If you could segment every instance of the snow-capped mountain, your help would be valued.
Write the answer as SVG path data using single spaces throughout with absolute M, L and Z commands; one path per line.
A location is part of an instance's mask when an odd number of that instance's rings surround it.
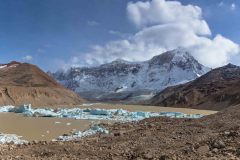
M 110 63 L 104 64 L 97 67 L 72 68 L 65 72 L 61 71 L 52 74 L 55 79 L 65 86 L 75 91 L 85 98 L 94 99 L 125 99 L 136 96 L 139 98 L 149 98 L 151 94 L 161 90 L 169 86 L 170 86 L 187 82 L 193 80 L 209 71 L 210 69 L 202 65 L 196 60 L 191 56 L 189 52 L 183 49 L 175 49 L 177 50 L 168 51 L 152 58 L 151 60 L 140 62 L 130 62 L 120 59 L 118 59 Z

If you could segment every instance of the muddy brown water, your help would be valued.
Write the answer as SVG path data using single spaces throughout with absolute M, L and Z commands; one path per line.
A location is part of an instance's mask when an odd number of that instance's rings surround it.
M 0 113 L 0 132 L 10 134 L 16 134 L 20 136 L 24 139 L 29 141 L 36 140 L 46 140 L 48 141 L 53 139 L 65 133 L 69 133 L 73 130 L 78 130 L 82 131 L 88 129 L 92 121 L 88 120 L 83 120 L 52 118 L 44 118 L 28 117 L 24 117 L 24 116 L 20 114 L 10 113 Z
M 69 133 L 74 130 L 78 130 L 83 131 L 90 127 L 91 123 L 95 123 L 100 120 L 80 120 L 60 118 L 48 118 L 24 117 L 23 115 L 14 113 L 0 113 L 0 132 L 7 134 L 16 134 L 20 136 L 24 139 L 29 141 L 36 140 L 44 140 L 49 141 L 65 133 Z M 114 109 L 121 108 L 130 111 L 140 111 L 163 112 L 182 112 L 188 114 L 200 114 L 207 115 L 216 113 L 216 111 L 201 110 L 181 108 L 160 107 L 150 106 L 128 105 L 123 105 L 101 104 L 95 104 L 91 106 L 78 106 L 81 108 L 95 108 Z

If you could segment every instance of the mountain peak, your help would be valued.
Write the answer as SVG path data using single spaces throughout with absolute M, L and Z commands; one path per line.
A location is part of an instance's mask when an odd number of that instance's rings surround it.
M 0 64 L 0 69 L 7 69 L 15 67 L 21 64 L 20 62 L 14 61 L 9 62 L 11 63 L 4 64 Z
M 150 61 L 150 65 L 157 65 L 170 64 L 174 64 L 180 66 L 180 67 L 186 65 L 190 63 L 192 64 L 196 64 L 197 66 L 201 66 L 198 62 L 190 53 L 190 52 L 183 48 L 177 48 L 177 49 L 165 52 L 152 58 Z
M 10 61 L 12 62 L 8 63 L 10 65 L 17 64 L 21 64 L 21 62 L 15 61 Z
M 238 68 L 240 67 L 231 63 L 229 63 L 223 67 L 228 68 Z
M 117 59 L 109 63 L 103 64 L 100 66 L 108 66 L 111 65 L 109 66 L 113 65 L 126 64 L 132 63 L 130 62 L 120 58 Z
M 11 62 L 4 64 L 0 64 L 0 66 L 7 65 L 8 66 L 17 64 L 21 64 L 21 62 L 15 61 L 11 61 Z
M 117 59 L 111 62 L 112 63 L 121 63 L 119 64 L 124 63 L 129 63 L 129 62 L 123 59 L 119 58 L 117 58 Z

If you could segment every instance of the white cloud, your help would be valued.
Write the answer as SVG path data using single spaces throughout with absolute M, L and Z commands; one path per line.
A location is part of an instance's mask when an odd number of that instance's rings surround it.
M 231 4 L 227 3 L 224 3 L 224 1 L 222 1 L 217 5 L 220 7 L 224 8 L 228 10 L 235 11 L 236 9 L 236 4 L 234 3 L 229 3 Z
M 119 31 L 111 30 L 110 29 L 109 34 L 119 36 L 117 37 L 124 38 L 128 38 L 133 35 L 130 34 L 128 33 L 123 33 Z
M 239 46 L 230 40 L 220 35 L 217 35 L 213 40 L 207 39 L 199 39 L 198 43 L 188 48 L 191 50 L 192 50 L 193 56 L 195 56 L 198 61 L 208 66 L 213 67 L 218 67 L 226 64 L 229 63 L 230 57 L 235 55 L 238 54 L 239 54 L 240 50 Z
M 195 58 L 201 63 L 210 67 L 216 67 L 221 66 L 227 63 L 232 55 L 238 54 L 240 51 L 239 45 L 226 38 L 221 35 L 212 36 L 211 31 L 207 23 L 202 16 L 202 10 L 198 6 L 190 5 L 182 5 L 179 1 L 153 0 L 152 1 L 131 3 L 128 3 L 127 8 L 127 15 L 130 20 L 139 30 L 137 33 L 125 39 L 115 41 L 111 41 L 102 46 L 97 45 L 93 46 L 90 52 L 87 53 L 82 57 L 78 59 L 85 60 L 85 63 L 90 65 L 99 64 L 111 61 L 118 58 L 122 58 L 126 60 L 137 61 L 145 60 L 149 59 L 153 56 L 162 53 L 162 52 L 180 47 L 184 47 L 190 50 Z
M 34 58 L 32 56 L 28 55 L 21 58 L 25 61 L 30 61 Z
M 87 25 L 91 26 L 95 26 L 99 25 L 99 22 L 95 21 L 87 21 Z
M 234 3 L 232 3 L 230 7 L 230 9 L 234 11 L 236 8 L 236 4 Z
M 129 19 L 136 25 L 142 27 L 148 26 L 169 24 L 176 23 L 183 23 L 187 25 L 191 26 L 191 29 L 195 30 L 196 33 L 202 35 L 207 35 L 211 34 L 210 30 L 205 20 L 202 19 L 202 9 L 197 6 L 189 5 L 183 6 L 180 2 L 176 1 L 154 0 L 150 1 L 152 2 L 135 2 L 137 3 L 130 2 L 127 7 L 127 11 Z
M 222 1 L 217 5 L 220 7 L 224 6 L 224 2 Z

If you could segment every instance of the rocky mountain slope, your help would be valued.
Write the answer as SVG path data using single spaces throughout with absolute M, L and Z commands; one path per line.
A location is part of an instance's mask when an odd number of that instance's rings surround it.
M 147 102 L 147 104 L 163 106 L 186 107 L 201 109 L 207 109 L 220 110 L 231 105 L 240 104 L 240 67 L 230 64 L 223 67 L 215 69 L 211 71 L 199 78 L 191 82 L 184 84 L 172 87 L 167 88 L 155 96 Z
M 183 49 L 178 49 L 166 52 L 154 57 L 148 61 L 140 62 L 130 62 L 123 60 L 119 59 L 110 63 L 104 64 L 100 66 L 96 67 L 88 68 L 72 68 L 66 72 L 60 71 L 52 74 L 54 78 L 66 87 L 73 90 L 78 93 L 82 96 L 89 99 L 100 100 L 113 100 L 146 99 L 151 97 L 156 92 L 170 86 L 187 82 L 193 80 L 209 71 L 209 68 L 205 67 L 197 62 L 190 54 L 189 52 Z
M 8 64 L 4 64 L 0 65 L 0 105 L 21 105 L 26 103 L 30 103 L 36 106 L 59 105 L 73 105 L 79 104 L 84 100 L 73 92 L 65 88 L 61 85 L 56 82 L 55 80 L 35 66 L 27 63 L 12 62 Z

